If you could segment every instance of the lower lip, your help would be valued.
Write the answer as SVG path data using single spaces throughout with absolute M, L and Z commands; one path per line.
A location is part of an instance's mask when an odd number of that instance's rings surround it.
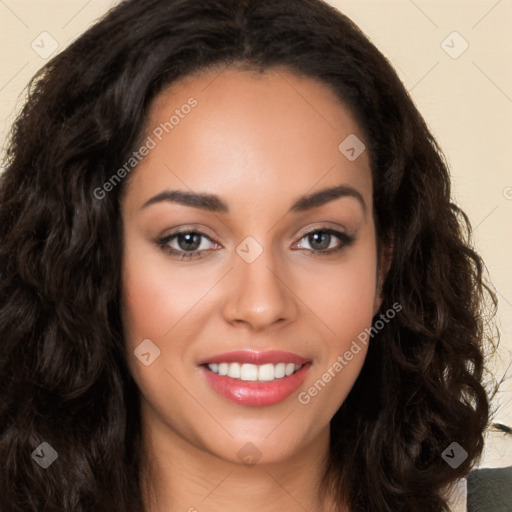
M 221 376 L 209 370 L 203 366 L 201 368 L 210 386 L 220 395 L 232 402 L 242 405 L 259 407 L 264 406 L 268 406 L 282 402 L 297 390 L 301 386 L 305 379 L 311 365 L 310 363 L 306 363 L 296 372 L 292 375 L 266 382 L 256 381 L 245 381 L 225 376 Z

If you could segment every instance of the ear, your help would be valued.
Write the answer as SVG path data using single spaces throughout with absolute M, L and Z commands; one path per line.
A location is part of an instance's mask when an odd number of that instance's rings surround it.
M 375 295 L 373 316 L 377 313 L 381 306 L 383 300 L 382 291 L 383 285 L 391 265 L 393 258 L 393 243 L 389 241 L 389 243 L 380 247 L 377 269 L 376 291 Z

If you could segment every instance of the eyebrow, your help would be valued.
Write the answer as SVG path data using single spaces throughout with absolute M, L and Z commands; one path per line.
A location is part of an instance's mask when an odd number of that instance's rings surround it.
M 144 209 L 151 205 L 162 202 L 170 202 L 197 208 L 211 212 L 229 213 L 229 208 L 226 202 L 217 196 L 211 194 L 180 191 L 164 191 L 151 198 L 142 205 L 141 209 Z M 290 208 L 288 212 L 301 212 L 310 210 L 324 205 L 334 200 L 344 197 L 351 197 L 357 200 L 366 214 L 367 206 L 363 197 L 359 191 L 352 187 L 347 185 L 340 185 L 333 187 L 324 189 L 311 194 L 302 196 L 296 200 Z

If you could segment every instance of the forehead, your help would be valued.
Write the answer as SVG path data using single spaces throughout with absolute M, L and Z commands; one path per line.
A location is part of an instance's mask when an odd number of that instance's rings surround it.
M 158 95 L 151 106 L 144 135 L 153 139 L 154 147 L 135 170 L 132 181 L 140 200 L 165 188 L 189 189 L 200 192 L 221 193 L 234 199 L 244 194 L 246 201 L 255 201 L 260 195 L 270 200 L 277 197 L 270 193 L 278 188 L 281 198 L 303 194 L 308 190 L 344 183 L 358 188 L 363 195 L 371 195 L 371 174 L 367 152 L 363 150 L 357 159 L 347 158 L 347 146 L 354 146 L 358 154 L 364 146 L 364 138 L 360 128 L 349 110 L 328 86 L 316 80 L 299 76 L 284 68 L 277 68 L 261 73 L 231 69 L 214 70 L 186 77 L 173 84 Z

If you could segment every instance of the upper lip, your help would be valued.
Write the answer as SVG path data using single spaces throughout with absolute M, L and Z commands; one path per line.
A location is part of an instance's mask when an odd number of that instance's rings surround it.
M 310 360 L 293 353 L 275 350 L 260 352 L 252 350 L 239 350 L 212 356 L 204 359 L 199 362 L 199 365 L 227 363 L 237 362 L 242 363 L 248 363 L 258 365 L 266 364 L 270 363 L 274 364 L 283 363 L 292 363 L 302 365 L 310 361 Z

